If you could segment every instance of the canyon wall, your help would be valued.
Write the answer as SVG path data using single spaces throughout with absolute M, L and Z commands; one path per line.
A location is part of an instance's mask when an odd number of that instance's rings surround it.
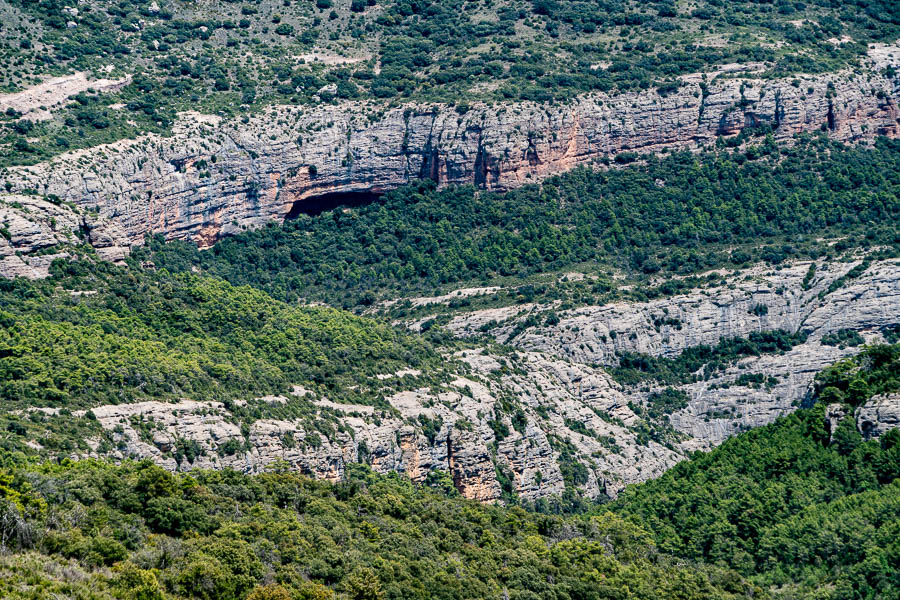
M 900 47 L 877 47 L 857 70 L 787 79 L 761 79 L 746 66 L 727 67 L 716 73 L 683 77 L 683 86 L 665 97 L 653 90 L 610 96 L 598 93 L 555 105 L 520 104 L 476 106 L 463 113 L 443 105 L 408 105 L 391 108 L 360 102 L 318 107 L 274 106 L 258 114 L 231 120 L 192 113 L 181 114 L 170 138 L 151 135 L 90 149 L 71 152 L 39 165 L 13 168 L 3 176 L 11 193 L 33 190 L 71 203 L 107 224 L 115 236 L 101 236 L 103 248 L 124 248 L 142 241 L 147 233 L 159 233 L 170 239 L 190 239 L 206 247 L 222 236 L 289 217 L 323 201 L 353 200 L 352 194 L 379 193 L 418 178 L 433 179 L 440 184 L 469 183 L 488 189 L 508 189 L 624 152 L 648 152 L 671 148 L 698 148 L 752 126 L 771 125 L 776 139 L 789 139 L 797 133 L 822 131 L 839 140 L 855 142 L 899 134 L 900 79 L 888 67 L 900 65 Z
M 856 349 L 823 344 L 823 336 L 846 328 L 861 332 L 868 341 L 879 341 L 900 318 L 900 263 L 874 261 L 861 276 L 830 289 L 855 263 L 820 263 L 814 281 L 804 283 L 808 263 L 779 268 L 761 267 L 731 275 L 726 284 L 658 301 L 561 310 L 555 305 L 523 305 L 454 315 L 447 329 L 464 338 L 488 325 L 497 339 L 518 350 L 501 356 L 474 350 L 456 357 L 464 365 L 457 381 L 443 389 L 412 390 L 387 399 L 393 410 L 375 415 L 371 407 L 350 407 L 315 399 L 353 432 L 314 443 L 303 422 L 260 418 L 244 436 L 225 407 L 208 403 L 144 403 L 96 408 L 95 417 L 116 436 L 116 448 L 96 455 L 147 457 L 171 469 L 223 466 L 258 472 L 282 460 L 297 469 L 325 478 L 340 479 L 348 462 L 366 462 L 379 472 L 402 471 L 419 482 L 435 468 L 449 473 L 461 494 L 486 501 L 499 499 L 504 486 L 527 500 L 559 495 L 569 481 L 591 498 L 616 494 L 624 485 L 657 476 L 694 449 L 711 447 L 743 429 L 766 424 L 800 404 L 816 371 Z M 0 197 L 0 276 L 44 277 L 60 246 L 90 243 L 104 259 L 119 260 L 149 232 L 208 246 L 220 237 L 289 217 L 329 202 L 361 200 L 417 178 L 503 190 L 623 153 L 702 147 L 747 128 L 768 124 L 779 141 L 803 132 L 822 132 L 838 140 L 864 143 L 879 135 L 899 136 L 900 81 L 887 67 L 900 65 L 900 48 L 874 48 L 863 68 L 838 74 L 766 80 L 734 68 L 717 75 L 686 77 L 678 92 L 662 97 L 655 91 L 614 96 L 592 95 L 554 106 L 527 104 L 474 107 L 462 114 L 450 107 L 413 105 L 388 108 L 361 103 L 311 108 L 280 106 L 243 119 L 225 120 L 200 114 L 182 114 L 171 137 L 149 136 L 66 154 L 37 166 L 12 168 L 0 177 L 9 188 Z M 630 390 L 616 384 L 604 370 L 622 350 L 669 357 L 689 347 L 769 329 L 810 332 L 807 340 L 783 355 L 749 356 L 707 380 L 679 387 L 688 397 L 688 405 L 666 416 L 651 437 L 642 411 L 653 389 Z M 869 434 L 896 424 L 896 397 L 862 410 L 859 425 Z M 529 314 L 557 310 L 558 324 L 518 328 Z M 175 461 L 174 446 L 193 441 L 202 452 L 183 463 Z M 134 423 L 163 423 L 149 434 Z M 225 448 L 230 439 L 240 443 L 240 451 Z M 309 399 L 289 398 L 271 401 L 304 402 Z

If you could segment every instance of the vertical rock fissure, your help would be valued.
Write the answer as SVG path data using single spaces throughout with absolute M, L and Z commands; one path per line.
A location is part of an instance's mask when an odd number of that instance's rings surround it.
M 448 470 L 455 489 L 459 492 L 464 495 L 464 487 L 462 484 L 462 477 L 457 471 L 453 455 L 452 438 L 452 429 L 448 431 L 448 432 L 446 445 Z

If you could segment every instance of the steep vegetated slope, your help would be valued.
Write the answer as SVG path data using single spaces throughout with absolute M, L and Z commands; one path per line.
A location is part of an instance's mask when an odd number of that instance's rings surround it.
M 106 266 L 112 273 L 93 276 L 89 269 L 99 267 L 73 263 L 58 265 L 67 275 L 52 279 L 52 284 L 66 286 L 63 292 L 46 285 L 5 283 L 4 332 L 9 338 L 5 352 L 6 365 L 12 373 L 29 375 L 23 378 L 3 377 L 3 399 L 23 407 L 36 404 L 52 407 L 81 408 L 112 400 L 199 398 L 230 401 L 247 394 L 283 391 L 291 382 L 322 386 L 322 391 L 339 391 L 351 400 L 357 378 L 412 366 L 433 371 L 438 367 L 436 353 L 427 343 L 384 326 L 327 307 L 296 307 L 280 304 L 261 292 L 248 288 L 236 288 L 218 280 L 189 276 L 154 277 Z
M 660 548 L 681 556 L 730 566 L 764 586 L 775 586 L 787 597 L 815 597 L 818 592 L 834 598 L 891 598 L 900 593 L 900 548 L 897 543 L 900 500 L 900 429 L 873 431 L 865 424 L 874 407 L 881 406 L 892 397 L 896 420 L 900 387 L 900 346 L 874 346 L 823 371 L 816 379 L 814 407 L 802 410 L 771 425 L 737 436 L 709 454 L 699 454 L 675 467 L 659 479 L 630 489 L 612 505 L 619 514 L 629 515 L 650 527 Z
M 590 404 L 609 421 L 612 435 L 602 441 L 610 448 L 639 434 L 599 410 L 625 404 L 604 372 L 587 368 L 575 374 L 567 363 L 538 355 L 519 356 L 500 349 L 488 352 L 458 343 L 436 330 L 426 336 L 396 330 L 375 321 L 330 308 L 289 306 L 247 286 L 238 288 L 207 276 L 127 269 L 101 262 L 56 260 L 51 277 L 40 282 L 4 281 L 0 294 L 4 327 L 0 339 L 5 448 L 37 456 L 149 458 L 171 470 L 226 466 L 256 472 L 279 462 L 320 477 L 340 480 L 351 463 L 367 463 L 380 472 L 400 471 L 421 482 L 434 471 L 446 471 L 460 493 L 486 501 L 520 496 L 529 500 L 568 494 L 596 496 L 636 478 L 635 465 L 644 461 L 657 474 L 677 456 L 659 444 L 629 444 L 616 455 L 602 459 L 605 474 L 581 466 L 572 446 L 554 432 L 554 422 L 574 418 Z M 588 404 L 569 389 L 573 377 L 590 376 L 596 391 Z M 555 390 L 562 404 L 549 415 L 543 394 Z
M 362 468 L 354 469 L 343 483 L 332 485 L 282 471 L 252 476 L 230 471 L 198 471 L 188 475 L 174 475 L 146 462 L 117 467 L 89 461 L 59 465 L 35 465 L 19 462 L 4 452 L 0 504 L 5 518 L 1 526 L 4 548 L 19 552 L 0 556 L 0 591 L 9 599 L 50 597 L 232 600 L 332 599 L 487 598 L 598 598 L 648 599 L 678 597 L 689 599 L 766 598 L 766 594 L 730 570 L 673 560 L 657 551 L 648 532 L 615 516 L 569 519 L 530 514 L 518 508 L 481 505 L 455 497 L 451 483 L 438 479 L 419 489 L 399 477 L 381 478 Z
M 900 4 L 885 1 L 323 0 L 217 2 L 0 0 L 0 503 L 0 595 L 16 598 L 225 599 L 540 598 L 889 598 L 897 596 L 900 451 L 900 142 Z

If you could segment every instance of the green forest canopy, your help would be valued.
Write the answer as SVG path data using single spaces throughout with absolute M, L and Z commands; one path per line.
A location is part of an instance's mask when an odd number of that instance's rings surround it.
M 369 378 L 412 366 L 422 368 L 431 377 L 440 377 L 443 361 L 426 339 L 333 308 L 287 305 L 250 286 L 236 287 L 211 277 L 139 270 L 86 261 L 55 262 L 54 277 L 44 281 L 0 280 L 0 396 L 6 409 L 36 406 L 79 408 L 149 399 L 173 400 L 182 398 L 229 401 L 274 393 L 286 394 L 293 385 L 303 385 L 334 398 L 373 403 L 382 398 L 385 391 L 371 392 Z
M 628 516 L 652 532 L 659 549 L 687 559 L 729 566 L 763 587 L 784 589 L 786 597 L 812 598 L 823 589 L 826 598 L 868 599 L 897 597 L 900 589 L 900 430 L 893 429 L 879 439 L 865 441 L 858 431 L 853 410 L 875 395 L 900 392 L 900 344 L 867 347 L 861 353 L 824 370 L 816 379 L 816 404 L 773 423 L 736 436 L 709 453 L 699 453 L 674 467 L 657 480 L 630 487 L 609 507 L 619 515 Z M 825 406 L 843 402 L 847 415 L 831 432 L 826 427 Z

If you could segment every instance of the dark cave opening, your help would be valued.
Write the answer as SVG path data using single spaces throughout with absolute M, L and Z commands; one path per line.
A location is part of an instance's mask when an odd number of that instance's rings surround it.
M 383 194 L 370 190 L 332 192 L 299 200 L 294 203 L 286 217 L 287 220 L 295 219 L 302 215 L 316 216 L 324 212 L 340 208 L 354 208 L 368 205 L 379 200 Z

